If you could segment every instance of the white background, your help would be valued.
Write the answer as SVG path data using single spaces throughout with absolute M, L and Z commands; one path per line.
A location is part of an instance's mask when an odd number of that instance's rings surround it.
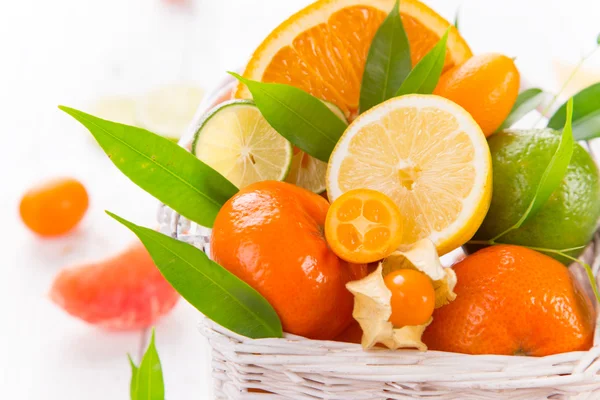
M 128 399 L 129 368 L 125 355 L 129 352 L 136 358 L 144 341 L 142 333 L 105 333 L 71 318 L 48 301 L 46 295 L 54 274 L 64 265 L 101 258 L 125 246 L 131 236 L 102 212 L 105 208 L 141 224 L 152 225 L 157 203 L 119 174 L 90 139 L 82 127 L 55 107 L 60 104 L 84 108 L 100 95 L 136 94 L 165 83 L 187 81 L 209 88 L 222 76 L 223 71 L 241 66 L 252 50 L 277 23 L 308 1 L 300 0 L 198 0 L 184 7 L 170 5 L 160 0 L 5 0 L 0 3 L 0 255 L 0 397 L 10 399 Z M 576 61 L 582 53 L 592 48 L 600 28 L 600 3 L 596 0 L 431 0 L 426 2 L 451 21 L 461 3 L 461 30 L 475 52 L 499 51 L 515 57 L 523 74 L 534 83 L 550 89 L 557 87 L 551 60 Z M 208 347 L 197 331 L 199 315 L 182 301 L 172 314 L 162 320 L 156 329 L 169 400 L 210 399 Z M 77 232 L 60 240 L 43 241 L 30 234 L 20 223 L 17 210 L 19 197 L 27 187 L 50 176 L 73 175 L 85 183 L 91 195 L 91 208 Z M 588 67 L 600 69 L 597 57 Z

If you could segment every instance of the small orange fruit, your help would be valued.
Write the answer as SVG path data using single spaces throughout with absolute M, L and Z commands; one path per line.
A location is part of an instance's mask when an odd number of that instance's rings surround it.
M 408 269 L 400 269 L 392 272 L 385 276 L 384 280 L 386 287 L 392 292 L 391 302 L 392 314 L 389 320 L 395 327 L 412 326 L 425 324 L 431 317 L 435 307 L 435 291 L 432 283 L 429 277 L 420 271 Z
M 398 248 L 402 241 L 402 219 L 400 211 L 394 202 L 387 196 L 379 191 L 368 189 L 355 189 L 345 193 L 336 200 L 329 209 L 325 224 L 325 234 L 330 247 L 341 258 L 349 262 L 362 263 L 370 263 L 384 258 Z
M 567 268 L 553 258 L 523 247 L 512 245 L 499 245 L 482 249 L 453 266 L 458 280 L 455 290 L 457 297 L 455 301 L 434 311 L 432 324 L 425 331 L 423 339 L 430 349 L 461 353 L 542 356 L 572 351 L 585 351 L 591 347 L 593 341 L 595 314 L 590 300 L 572 276 Z
M 40 236 L 49 237 L 62 235 L 73 229 L 83 217 L 88 207 L 88 195 L 84 186 L 77 180 L 70 178 L 61 178 L 47 182 L 42 185 L 32 188 L 25 193 L 20 203 L 20 216 L 27 227 Z
M 211 258 L 257 290 L 269 301 L 281 319 L 284 331 L 314 339 L 332 339 L 345 330 L 352 320 L 353 296 L 344 286 L 347 282 L 363 278 L 367 274 L 366 265 L 352 265 L 340 259 L 327 244 L 323 232 L 327 211 L 330 205 L 323 197 L 288 183 L 273 181 L 261 181 L 243 188 L 222 207 L 214 223 L 211 242 Z
M 503 55 L 491 53 L 472 57 L 462 64 L 454 67 L 443 74 L 440 79 L 434 93 L 453 101 L 461 106 L 470 113 L 480 126 L 485 135 L 488 136 L 495 132 L 509 114 L 518 96 L 520 84 L 520 75 L 512 58 Z

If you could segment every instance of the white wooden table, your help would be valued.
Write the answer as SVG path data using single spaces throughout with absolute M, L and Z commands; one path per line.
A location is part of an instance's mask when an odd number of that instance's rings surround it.
M 7 0 L 0 2 L 0 179 L 0 248 L 2 256 L 0 286 L 0 397 L 10 399 L 128 399 L 129 374 L 127 352 L 137 358 L 146 340 L 143 332 L 107 333 L 69 317 L 48 300 L 46 294 L 54 276 L 62 266 L 105 257 L 126 246 L 132 235 L 104 214 L 105 208 L 143 225 L 152 225 L 157 203 L 120 174 L 76 122 L 55 108 L 59 103 L 83 108 L 100 95 L 136 94 L 167 82 L 190 81 L 209 88 L 225 70 L 240 66 L 264 35 L 307 0 L 230 0 L 224 1 L 196 0 L 187 8 L 174 7 L 158 0 L 71 0 L 29 1 Z M 562 0 L 521 1 L 430 0 L 431 5 L 452 21 L 458 3 L 464 3 L 461 29 L 476 52 L 495 50 L 516 56 L 523 72 L 539 84 L 554 85 L 549 61 L 551 55 L 576 59 L 581 48 L 595 38 L 600 7 L 595 0 L 570 0 L 568 10 L 551 12 L 563 8 Z M 157 325 L 157 342 L 163 365 L 169 400 L 210 399 L 209 349 L 197 330 L 199 314 L 182 300 L 175 310 Z M 86 184 L 91 196 L 91 208 L 77 232 L 65 238 L 45 242 L 32 236 L 19 222 L 17 209 L 20 196 L 31 184 L 56 175 L 76 176 Z

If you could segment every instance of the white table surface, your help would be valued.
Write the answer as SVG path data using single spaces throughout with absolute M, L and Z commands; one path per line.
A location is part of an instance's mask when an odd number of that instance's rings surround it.
M 65 265 L 102 258 L 126 246 L 132 235 L 103 213 L 106 208 L 141 224 L 152 225 L 157 203 L 120 174 L 76 122 L 55 108 L 59 103 L 83 108 L 101 95 L 136 94 L 165 83 L 183 81 L 194 82 L 207 88 L 218 80 L 224 70 L 241 66 L 253 48 L 279 21 L 304 4 L 306 0 L 196 0 L 187 8 L 174 7 L 158 0 L 28 0 L 0 1 L 0 103 L 1 107 L 0 208 L 0 249 L 2 253 L 0 288 L 0 391 L 6 399 L 90 400 L 127 398 L 130 374 L 126 354 L 137 356 L 146 340 L 142 332 L 107 333 L 69 317 L 48 300 L 46 294 L 57 271 Z M 591 48 L 599 29 L 600 6 L 596 0 L 570 0 L 567 8 L 558 0 L 469 0 L 432 0 L 426 2 L 452 21 L 458 5 L 463 3 L 461 29 L 476 52 L 499 51 L 515 56 L 524 75 L 550 89 L 556 87 L 550 62 L 554 56 L 576 61 L 581 51 Z M 209 348 L 197 330 L 199 314 L 182 300 L 175 310 L 157 325 L 157 343 L 163 364 L 168 400 L 210 399 Z M 84 181 L 91 195 L 91 208 L 76 233 L 58 240 L 38 240 L 19 223 L 17 208 L 20 196 L 31 184 L 55 175 L 72 175 Z

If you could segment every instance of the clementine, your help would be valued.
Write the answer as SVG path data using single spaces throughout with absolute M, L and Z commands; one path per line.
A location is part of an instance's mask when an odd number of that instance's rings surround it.
M 342 332 L 352 320 L 353 296 L 345 287 L 346 282 L 362 278 L 367 274 L 366 266 L 350 264 L 337 257 L 327 244 L 323 231 L 329 204 L 323 197 L 288 183 L 273 181 L 262 181 L 250 185 L 241 190 L 222 207 L 214 223 L 211 244 L 211 256 L 218 263 L 257 290 L 269 301 L 281 318 L 283 329 L 287 332 L 315 339 L 332 339 Z
M 430 349 L 471 354 L 487 354 L 544 356 L 563 352 L 588 350 L 592 345 L 594 329 L 594 311 L 590 300 L 566 267 L 552 258 L 527 248 L 513 245 L 498 245 L 483 249 L 464 259 L 453 267 L 458 279 L 455 290 L 457 297 L 455 301 L 434 311 L 432 323 L 424 333 L 423 340 Z
M 53 237 L 65 234 L 72 230 L 81 220 L 87 211 L 89 202 L 88 194 L 82 183 L 72 178 L 56 178 L 28 190 L 22 197 L 19 208 L 21 219 L 27 227 L 37 234 L 43 237 Z
M 484 134 L 488 136 L 496 131 L 509 114 L 518 96 L 520 84 L 520 75 L 512 59 L 504 55 L 491 53 L 475 56 L 460 65 L 454 67 L 443 74 L 440 79 L 434 93 L 453 101 L 461 106 L 470 113 L 480 126 Z

